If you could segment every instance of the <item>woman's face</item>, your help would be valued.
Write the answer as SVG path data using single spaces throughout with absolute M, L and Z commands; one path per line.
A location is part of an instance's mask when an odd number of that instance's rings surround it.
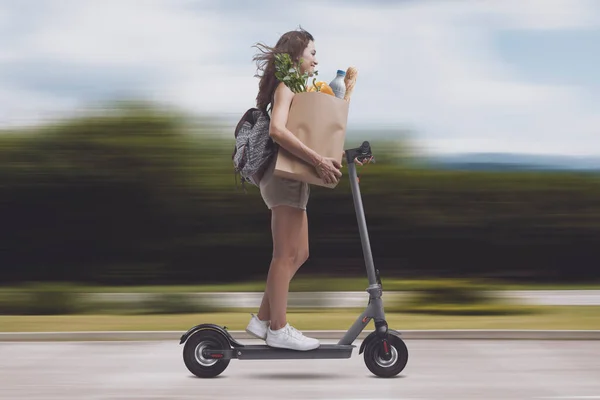
M 303 53 L 301 57 L 303 59 L 303 63 L 301 65 L 301 72 L 303 73 L 308 72 L 309 76 L 311 76 L 314 74 L 316 65 L 318 64 L 316 57 L 316 51 L 315 46 L 313 41 L 309 41 L 309 42 Z

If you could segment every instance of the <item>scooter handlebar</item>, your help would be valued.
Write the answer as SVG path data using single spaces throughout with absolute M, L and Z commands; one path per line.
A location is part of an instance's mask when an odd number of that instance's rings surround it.
M 374 161 L 370 144 L 368 141 L 364 141 L 359 147 L 351 149 L 345 150 L 346 158 L 347 163 L 353 163 L 355 159 L 358 159 L 361 163 L 371 158 L 373 163 Z

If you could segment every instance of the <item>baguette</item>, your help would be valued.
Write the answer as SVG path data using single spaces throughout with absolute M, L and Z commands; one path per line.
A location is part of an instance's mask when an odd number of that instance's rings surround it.
M 346 76 L 345 76 L 344 80 L 346 87 L 346 92 L 343 100 L 350 101 L 351 96 L 355 85 L 358 73 L 357 69 L 353 67 L 349 67 L 346 72 Z

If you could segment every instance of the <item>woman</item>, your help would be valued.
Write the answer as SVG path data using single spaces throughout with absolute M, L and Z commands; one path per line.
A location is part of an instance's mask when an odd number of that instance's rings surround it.
M 290 280 L 309 257 L 308 227 L 306 207 L 310 191 L 307 183 L 284 178 L 273 175 L 275 158 L 262 177 L 260 184 L 261 195 L 266 205 L 271 211 L 271 223 L 273 246 L 273 252 L 265 290 L 260 308 L 257 316 L 253 315 L 246 329 L 253 336 L 266 340 L 267 345 L 274 347 L 305 351 L 317 348 L 320 344 L 317 339 L 307 337 L 291 326 L 286 319 L 286 312 Z M 288 53 L 295 62 L 303 59 L 300 72 L 313 76 L 317 63 L 314 39 L 311 34 L 300 28 L 299 30 L 287 32 L 279 40 L 274 49 L 258 43 L 257 47 L 262 51 L 254 58 L 263 74 L 260 78 L 257 108 L 266 111 L 269 104 L 271 109 L 270 134 L 274 141 L 294 155 L 313 165 L 321 178 L 327 183 L 337 182 L 341 176 L 340 163 L 334 159 L 321 156 L 306 146 L 286 128 L 289 110 L 294 94 L 287 86 L 275 78 L 274 53 Z

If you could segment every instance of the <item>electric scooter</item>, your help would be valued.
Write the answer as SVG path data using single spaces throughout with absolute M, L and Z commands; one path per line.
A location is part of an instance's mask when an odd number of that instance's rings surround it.
M 383 291 L 379 272 L 374 267 L 355 163 L 355 158 L 361 162 L 373 158 L 369 142 L 365 141 L 360 147 L 351 149 L 345 151 L 351 187 L 362 245 L 369 285 L 366 289 L 369 295 L 366 308 L 350 327 L 337 344 L 322 344 L 317 349 L 306 351 L 276 348 L 266 345 L 246 345 L 239 342 L 231 336 L 225 327 L 207 323 L 194 326 L 181 336 L 180 344 L 186 343 L 183 350 L 183 359 L 188 370 L 198 377 L 205 378 L 216 377 L 226 369 L 232 359 L 245 360 L 317 359 L 346 359 L 351 357 L 354 347 L 353 342 L 370 322 L 374 320 L 375 329 L 361 343 L 359 354 L 364 353 L 365 366 L 375 375 L 381 377 L 392 377 L 400 373 L 406 366 L 408 359 L 408 350 L 399 332 L 388 328 L 385 316 L 382 298 Z

